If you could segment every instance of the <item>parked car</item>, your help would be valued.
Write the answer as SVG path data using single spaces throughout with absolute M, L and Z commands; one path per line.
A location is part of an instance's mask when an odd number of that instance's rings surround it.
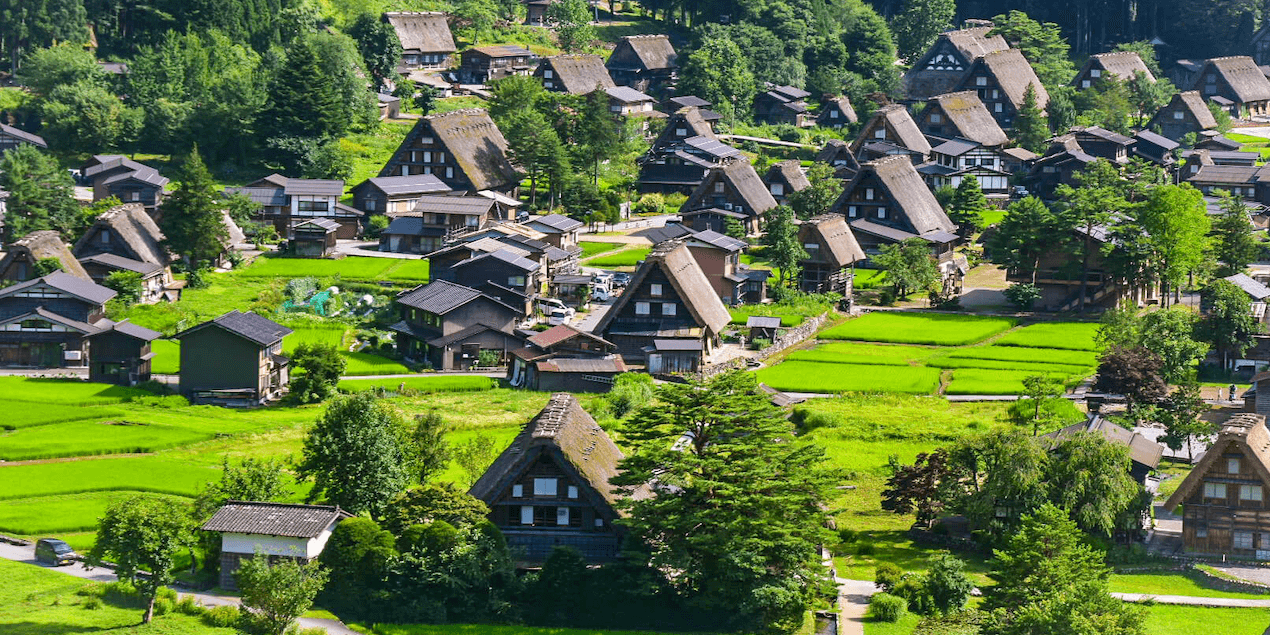
M 552 326 L 565 324 L 573 317 L 574 313 L 572 309 L 552 309 L 548 316 L 548 324 Z
M 550 315 L 552 311 L 559 310 L 565 311 L 572 315 L 575 311 L 574 309 L 565 305 L 563 301 L 557 298 L 540 298 L 536 301 L 538 310 L 545 315 Z
M 59 539 L 45 538 L 37 541 L 35 549 L 35 556 L 37 561 L 57 566 L 73 563 L 80 557 L 67 543 Z
M 613 274 L 613 285 L 618 288 L 624 288 L 631 282 L 631 274 L 624 272 L 617 272 Z

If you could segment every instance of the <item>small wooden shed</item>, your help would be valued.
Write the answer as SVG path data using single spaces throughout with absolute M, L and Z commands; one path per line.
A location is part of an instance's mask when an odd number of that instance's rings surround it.
M 337 234 L 340 228 L 340 224 L 333 220 L 326 218 L 313 218 L 298 222 L 292 225 L 290 243 L 291 249 L 296 256 L 322 258 L 330 257 L 335 251 Z

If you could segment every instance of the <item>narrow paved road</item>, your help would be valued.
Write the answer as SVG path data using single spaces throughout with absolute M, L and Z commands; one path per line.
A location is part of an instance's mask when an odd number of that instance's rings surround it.
M 1204 597 L 1198 596 L 1161 595 L 1137 593 L 1110 593 L 1115 598 L 1130 602 L 1141 602 L 1150 600 L 1160 604 L 1189 605 L 1195 606 L 1218 607 L 1251 608 L 1270 608 L 1270 600 Z
M 840 615 L 838 635 L 864 635 L 864 619 L 868 611 L 869 602 L 872 595 L 878 592 L 875 582 L 834 578 L 839 586 Z

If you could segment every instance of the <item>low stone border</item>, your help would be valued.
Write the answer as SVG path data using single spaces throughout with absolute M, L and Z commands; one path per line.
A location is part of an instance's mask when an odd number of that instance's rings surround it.
M 32 542 L 22 539 L 1 534 L 0 535 L 0 542 L 23 547 L 32 545 Z

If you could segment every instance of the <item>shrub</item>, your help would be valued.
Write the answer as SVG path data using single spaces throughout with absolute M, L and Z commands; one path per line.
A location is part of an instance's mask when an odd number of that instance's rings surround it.
M 381 214 L 377 214 L 370 217 L 368 231 L 368 236 L 373 237 L 377 237 L 389 226 L 390 222 L 389 218 L 386 216 Z
M 875 552 L 875 546 L 872 542 L 862 541 L 857 545 L 856 554 L 862 556 L 872 556 Z
M 884 592 L 873 595 L 870 601 L 870 609 L 873 615 L 878 621 L 895 623 L 899 621 L 907 612 L 907 602 L 902 598 Z
M 174 604 L 170 599 L 161 597 L 156 599 L 154 603 L 154 615 L 163 615 L 172 612 Z
M 179 601 L 174 608 L 176 612 L 187 615 L 196 616 L 202 616 L 206 611 L 203 607 L 196 602 L 193 597 L 187 596 Z
M 791 124 L 778 124 L 773 130 L 777 138 L 783 141 L 790 142 L 798 142 L 801 137 L 799 129 Z
M 899 585 L 903 577 L 903 571 L 895 564 L 883 562 L 877 565 L 875 575 L 875 583 L 882 588 L 884 592 L 890 592 Z
M 317 291 L 318 283 L 317 279 L 313 277 L 303 277 L 289 280 L 285 287 L 285 296 L 294 302 L 302 302 L 306 300 Z
M 88 597 L 82 604 L 83 608 L 90 610 L 96 610 L 101 608 L 102 603 L 99 597 Z
M 756 338 L 750 342 L 750 348 L 753 350 L 761 350 L 770 346 L 772 343 L 770 339 L 762 338 Z
M 192 289 L 200 289 L 208 287 L 210 283 L 207 279 L 210 269 L 204 268 L 189 270 L 186 276 L 187 288 Z
M 237 626 L 242 618 L 239 609 L 235 606 L 230 606 L 217 606 L 205 610 L 202 616 L 202 620 L 207 626 L 226 628 L 232 628 Z
M 1029 283 L 1017 283 L 1009 286 L 1003 293 L 1008 301 L 1020 311 L 1030 311 L 1041 295 L 1038 287 Z
M 635 214 L 645 214 L 654 215 L 663 213 L 665 206 L 665 199 L 661 194 L 653 193 L 643 195 L 633 206 Z
M 650 402 L 653 397 L 653 381 L 651 376 L 640 373 L 624 373 L 617 376 L 608 397 L 614 417 L 622 418 L 642 405 Z

